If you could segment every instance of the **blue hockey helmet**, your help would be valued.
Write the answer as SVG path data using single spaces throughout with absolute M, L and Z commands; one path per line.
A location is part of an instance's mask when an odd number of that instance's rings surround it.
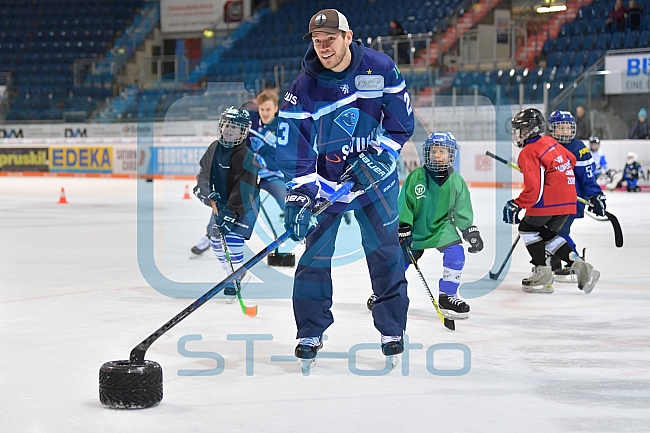
M 437 172 L 446 170 L 453 165 L 456 157 L 458 146 L 455 138 L 451 133 L 445 132 L 433 132 L 426 140 L 423 145 L 424 165 L 426 169 Z
M 238 109 L 231 106 L 220 115 L 218 126 L 219 134 L 219 141 L 225 148 L 231 148 L 242 143 L 246 138 L 252 123 L 251 122 L 250 115 L 248 111 L 244 109 Z
M 560 144 L 568 144 L 575 138 L 576 132 L 576 124 L 574 116 L 568 111 L 562 111 L 556 110 L 551 113 L 548 119 L 548 128 L 551 136 L 557 140 Z

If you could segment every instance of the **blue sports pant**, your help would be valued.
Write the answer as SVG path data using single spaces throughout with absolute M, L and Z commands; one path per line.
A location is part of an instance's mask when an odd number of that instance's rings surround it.
M 405 330 L 407 313 L 409 302 L 407 295 L 407 283 L 404 273 L 404 260 L 398 237 L 397 187 L 388 196 L 355 210 L 354 214 L 359 223 L 364 251 L 374 294 L 379 297 L 373 305 L 372 313 L 375 327 L 383 335 L 401 336 Z M 322 335 L 334 320 L 331 310 L 332 298 L 331 260 L 334 251 L 337 233 L 343 214 L 325 212 L 319 216 L 319 223 L 306 238 L 306 249 L 298 264 L 295 276 L 293 292 L 293 305 L 298 338 Z M 340 281 L 338 288 L 351 288 L 355 283 Z

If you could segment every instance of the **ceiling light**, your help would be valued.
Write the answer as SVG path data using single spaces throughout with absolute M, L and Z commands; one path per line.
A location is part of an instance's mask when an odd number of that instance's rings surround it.
M 550 13 L 557 12 L 566 11 L 567 7 L 566 5 L 554 5 L 556 6 L 543 7 L 541 6 L 536 9 L 536 12 L 541 14 L 544 13 Z

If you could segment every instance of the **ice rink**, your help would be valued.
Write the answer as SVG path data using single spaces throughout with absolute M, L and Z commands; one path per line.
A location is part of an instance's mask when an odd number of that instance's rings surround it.
M 457 322 L 455 333 L 443 328 L 414 269 L 408 269 L 410 306 L 407 330 L 411 349 L 392 372 L 386 369 L 366 301 L 371 292 L 365 261 L 359 254 L 357 224 L 342 225 L 334 272 L 334 323 L 316 366 L 308 376 L 302 374 L 299 362 L 290 360 L 296 343 L 290 295 L 293 269 L 271 269 L 264 263 L 257 264 L 242 293 L 248 305 L 259 305 L 259 316 L 250 319 L 218 295 L 154 343 L 145 357 L 161 364 L 164 371 L 164 399 L 157 407 L 132 411 L 104 409 L 98 398 L 98 370 L 105 361 L 127 359 L 131 349 L 225 276 L 211 252 L 191 261 L 188 252 L 202 234 L 210 212 L 197 199 L 182 200 L 186 181 L 154 181 L 153 239 L 138 235 L 137 180 L 123 179 L 35 177 L 0 177 L 0 432 L 15 433 L 58 432 L 484 432 L 650 432 L 650 194 L 608 193 L 607 209 L 620 218 L 626 245 L 616 249 L 611 224 L 586 218 L 573 225 L 574 238 L 603 276 L 593 292 L 587 296 L 574 285 L 556 283 L 554 295 L 522 293 L 519 281 L 531 271 L 523 242 L 516 247 L 513 263 L 502 285 L 484 296 L 468 299 L 472 309 L 470 320 Z M 495 262 L 495 232 L 504 202 L 496 202 L 494 189 L 471 189 L 476 223 L 486 243 L 483 252 L 468 256 L 462 282 L 477 280 L 485 275 Z M 442 268 L 440 254 L 431 250 L 419 261 L 430 287 L 436 291 Z M 248 246 L 256 253 L 268 243 L 261 226 Z M 278 208 L 269 199 L 265 204 L 278 232 L 283 232 Z M 163 295 L 147 281 L 168 279 L 173 297 Z M 56 204 L 64 186 L 69 204 Z M 255 340 L 251 357 L 242 339 Z

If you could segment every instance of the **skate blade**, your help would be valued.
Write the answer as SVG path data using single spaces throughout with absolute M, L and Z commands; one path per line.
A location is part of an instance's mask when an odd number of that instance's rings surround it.
M 547 293 L 549 294 L 554 292 L 554 289 L 552 285 L 545 285 L 543 286 L 522 286 L 522 291 L 529 293 Z
M 399 362 L 399 357 L 396 355 L 390 355 L 386 357 L 389 359 L 388 360 L 391 365 L 391 368 L 394 369 L 397 365 Z
M 600 272 L 596 270 L 592 270 L 591 274 L 590 272 L 589 278 L 587 282 L 581 290 L 582 290 L 587 294 L 591 292 L 600 278 Z
M 310 371 L 316 364 L 316 358 L 311 358 L 313 359 L 301 359 L 301 370 L 303 374 L 308 375 L 309 375 Z
M 554 281 L 560 283 L 577 283 L 577 276 L 573 273 L 569 275 L 555 275 L 554 277 Z
M 444 318 L 452 320 L 465 320 L 469 318 L 469 313 L 459 313 L 452 310 L 439 309 Z
M 237 297 L 235 296 L 225 296 L 226 300 L 226 303 L 229 304 L 235 303 L 237 301 Z

